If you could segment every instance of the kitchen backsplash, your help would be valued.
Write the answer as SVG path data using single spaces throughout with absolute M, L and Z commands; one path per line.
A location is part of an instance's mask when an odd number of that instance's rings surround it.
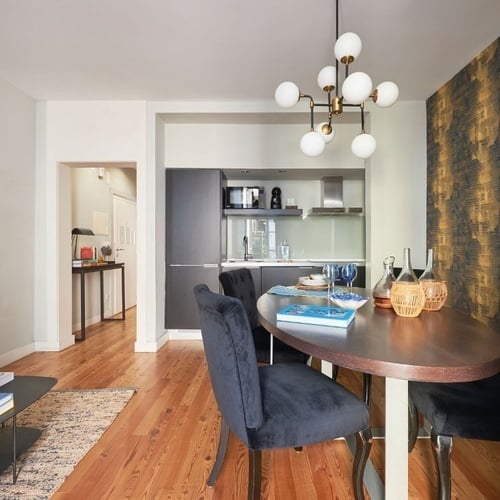
M 243 236 L 248 235 L 248 252 L 256 259 L 279 258 L 279 244 L 286 239 L 290 247 L 290 259 L 347 259 L 360 260 L 365 259 L 365 224 L 364 217 L 356 215 L 348 216 L 309 216 L 304 218 L 298 217 L 255 218 L 229 217 L 227 227 L 228 234 L 227 243 L 227 259 L 236 259 L 243 258 L 244 254 Z

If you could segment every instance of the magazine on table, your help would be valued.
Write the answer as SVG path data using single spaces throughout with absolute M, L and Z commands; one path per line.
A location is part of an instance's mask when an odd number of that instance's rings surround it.
M 317 325 L 340 327 L 347 327 L 353 320 L 355 316 L 355 311 L 353 310 L 336 307 L 296 304 L 292 304 L 277 312 L 277 320 L 281 321 Z

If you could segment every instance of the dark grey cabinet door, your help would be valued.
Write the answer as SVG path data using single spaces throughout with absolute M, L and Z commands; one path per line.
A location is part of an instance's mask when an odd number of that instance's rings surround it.
M 166 254 L 167 264 L 196 264 L 219 263 L 221 254 L 221 229 L 222 207 L 221 172 L 217 170 L 183 169 L 183 170 L 166 170 Z
M 321 273 L 321 267 L 309 266 L 298 266 L 296 267 L 262 267 L 262 293 L 264 293 L 273 286 L 278 285 L 288 286 L 297 284 L 299 276 L 307 276 L 313 273 Z
M 189 266 L 169 266 L 167 273 L 166 300 L 167 301 L 166 320 L 166 329 L 200 329 L 197 305 L 194 298 L 193 287 L 198 284 L 205 283 L 213 292 L 219 292 L 219 284 L 218 279 L 219 271 L 219 267 Z

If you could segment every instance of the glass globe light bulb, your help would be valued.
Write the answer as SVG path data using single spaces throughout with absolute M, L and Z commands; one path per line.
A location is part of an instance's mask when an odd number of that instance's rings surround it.
M 325 147 L 325 142 L 320 134 L 314 131 L 311 131 L 303 135 L 300 142 L 300 147 L 303 153 L 308 156 L 313 157 L 320 155 L 324 151 Z
M 346 32 L 339 37 L 335 44 L 334 50 L 336 59 L 344 64 L 348 64 L 354 61 L 359 55 L 361 51 L 362 47 L 362 43 L 360 37 L 356 33 L 350 32 Z
M 371 78 L 365 72 L 355 72 L 348 76 L 344 81 L 342 88 L 342 94 L 347 103 L 359 105 L 367 99 L 371 94 L 373 86 Z
M 317 80 L 319 86 L 322 90 L 329 91 L 333 90 L 335 86 L 336 78 L 336 70 L 334 66 L 326 66 L 320 70 Z
M 376 142 L 375 138 L 371 135 L 363 132 L 354 138 L 351 145 L 351 150 L 354 155 L 362 159 L 368 158 L 375 152 L 376 148 Z
M 295 83 L 287 81 L 280 84 L 277 88 L 275 92 L 275 99 L 278 104 L 282 107 L 287 108 L 294 106 L 299 100 L 300 96 L 300 92 L 298 87 Z
M 328 126 L 329 126 L 328 122 L 322 122 L 315 127 L 315 131 L 322 137 L 326 144 L 332 141 L 335 135 L 335 130 L 332 125 L 331 130 L 328 134 Z
M 399 88 L 394 82 L 390 81 L 386 81 L 379 84 L 376 88 L 376 94 L 377 96 L 375 102 L 377 106 L 382 107 L 387 107 L 391 106 L 395 103 L 399 96 Z

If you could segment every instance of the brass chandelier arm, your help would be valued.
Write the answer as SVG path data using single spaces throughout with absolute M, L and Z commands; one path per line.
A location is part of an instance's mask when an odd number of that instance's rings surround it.
M 361 115 L 361 133 L 365 133 L 365 129 L 364 122 L 365 124 L 364 115 L 364 103 L 360 103 L 362 104 L 358 107 L 360 107 Z
M 314 107 L 319 104 L 314 104 L 314 100 L 312 96 L 305 94 L 300 93 L 299 99 L 306 98 L 310 99 L 309 100 L 310 114 L 310 120 L 311 130 L 314 130 Z

